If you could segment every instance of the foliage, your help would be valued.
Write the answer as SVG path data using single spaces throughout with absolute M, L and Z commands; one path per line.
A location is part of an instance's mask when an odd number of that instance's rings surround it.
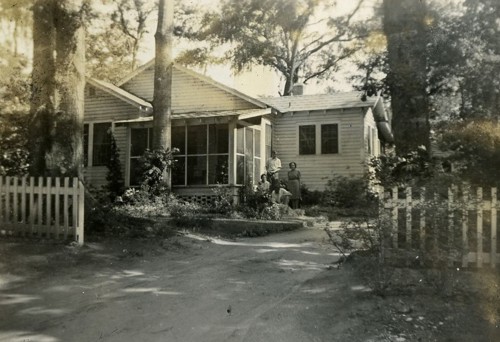
M 363 27 L 354 25 L 354 18 L 364 1 L 357 1 L 347 15 L 328 16 L 324 13 L 332 13 L 331 2 L 314 0 L 289 1 L 285 0 L 224 0 L 221 4 L 218 12 L 207 12 L 198 28 L 187 30 L 189 38 L 210 42 L 210 47 L 197 48 L 195 53 L 187 52 L 200 60 L 200 53 L 213 53 L 222 46 L 229 47 L 224 59 L 231 60 L 233 69 L 238 72 L 253 65 L 267 66 L 279 72 L 285 79 L 282 95 L 289 95 L 295 82 L 300 81 L 305 83 L 309 80 L 320 78 L 326 79 L 332 77 L 332 72 L 337 70 L 341 61 L 351 56 L 359 47 L 360 37 L 365 34 Z
M 436 161 L 430 159 L 425 147 L 421 146 L 415 150 L 400 156 L 393 154 L 383 154 L 377 157 L 373 157 L 369 162 L 370 172 L 370 177 L 375 183 L 386 187 L 399 186 L 407 184 L 418 184 L 433 177 L 437 171 Z
M 157 196 L 166 192 L 169 190 L 167 183 L 164 178 L 165 174 L 171 170 L 174 162 L 173 155 L 179 151 L 175 148 L 171 150 L 169 149 L 146 150 L 144 154 L 140 159 L 142 171 L 142 187 L 153 196 Z
M 311 191 L 307 186 L 305 183 L 301 183 L 301 190 L 300 188 L 301 196 L 301 204 L 307 206 L 313 205 L 317 205 L 323 202 L 323 194 L 321 191 L 317 190 Z
M 157 6 L 156 2 L 152 2 L 143 0 L 113 0 L 114 10 L 111 15 L 112 22 L 111 27 L 112 29 L 117 28 L 125 35 L 126 49 L 132 55 L 131 62 L 131 71 L 136 68 L 138 54 L 140 45 L 139 44 L 147 32 L 147 22 L 150 15 L 155 11 Z
M 0 159 L 0 175 L 21 176 L 26 174 L 28 169 L 28 152 L 27 147 L 29 120 L 29 104 L 30 82 L 29 77 L 25 71 L 27 61 L 23 57 L 11 55 L 7 49 L 2 49 L 7 60 L 7 65 L 0 64 L 0 102 L 3 104 L 0 107 L 0 144 L 1 148 Z
M 472 121 L 455 123 L 446 128 L 442 134 L 442 147 L 453 152 L 449 158 L 455 167 L 457 174 L 464 180 L 468 181 L 473 184 L 479 185 L 496 186 L 500 185 L 499 181 L 498 172 L 500 168 L 500 126 L 496 120 L 490 120 L 485 119 Z
M 117 146 L 116 141 L 112 132 L 109 132 L 111 140 L 110 153 L 110 158 L 107 162 L 107 166 L 108 170 L 106 177 L 107 183 L 105 187 L 108 192 L 111 201 L 114 201 L 117 197 L 122 195 L 125 189 L 125 185 L 124 178 L 122 170 L 122 166 L 120 160 L 119 150 Z
M 369 187 L 369 184 L 367 180 L 363 178 L 350 178 L 342 176 L 338 176 L 328 180 L 323 196 L 323 202 L 328 205 L 343 208 L 366 207 L 372 207 L 374 203 L 375 198 Z
M 215 198 L 213 203 L 210 208 L 217 214 L 226 214 L 230 213 L 233 209 L 233 193 L 232 189 L 221 185 L 219 185 L 211 189 L 214 194 Z

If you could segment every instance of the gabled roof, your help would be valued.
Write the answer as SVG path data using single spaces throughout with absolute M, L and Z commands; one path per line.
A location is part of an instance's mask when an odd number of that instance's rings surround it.
M 104 81 L 91 78 L 87 78 L 86 82 L 95 87 L 124 101 L 144 111 L 148 112 L 152 110 L 152 105 L 148 102 L 110 83 Z
M 260 98 L 260 100 L 282 113 L 302 111 L 308 111 L 349 108 L 370 107 L 374 107 L 379 97 L 374 97 L 366 98 L 365 102 L 362 99 L 363 92 L 345 92 L 343 93 L 324 94 L 314 95 L 306 95 Z
M 267 104 L 258 99 L 245 94 L 233 88 L 227 86 L 207 76 L 203 75 L 199 73 L 177 64 L 173 64 L 173 68 L 188 74 L 193 77 L 197 78 L 218 88 L 247 101 L 259 107 L 263 108 L 267 107 Z M 117 85 L 121 86 L 143 72 L 148 69 L 154 66 L 156 60 L 153 59 L 140 67 L 119 81 Z

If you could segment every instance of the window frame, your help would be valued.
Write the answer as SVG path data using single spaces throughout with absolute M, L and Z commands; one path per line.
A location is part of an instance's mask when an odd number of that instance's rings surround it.
M 85 126 L 89 127 L 88 128 L 87 135 L 87 143 L 84 141 L 82 141 L 83 147 L 86 151 L 87 161 L 84 160 L 84 167 L 104 167 L 107 165 L 105 164 L 94 165 L 94 142 L 95 134 L 94 136 L 95 131 L 94 126 L 97 124 L 110 124 L 111 133 L 114 134 L 115 129 L 115 125 L 113 121 L 107 120 L 98 120 L 100 121 L 84 122 L 84 132 L 82 132 L 82 139 L 84 139 L 85 130 Z M 111 148 L 111 139 L 109 142 Z M 85 151 L 84 154 L 85 157 Z
M 180 149 L 183 153 L 174 154 L 174 159 L 184 159 L 184 180 L 183 184 L 172 184 L 173 187 L 190 187 L 215 186 L 219 184 L 225 185 L 229 185 L 229 175 L 230 153 L 230 147 L 229 128 L 227 124 L 219 123 L 205 123 L 207 124 L 193 125 L 183 125 L 175 126 L 175 129 L 184 128 L 184 147 Z M 186 165 L 189 167 L 188 162 L 189 157 L 205 157 L 205 162 L 206 172 L 204 182 L 201 184 L 189 184 L 188 179 L 188 171 Z M 204 153 L 189 153 L 188 149 L 189 145 L 188 132 L 188 127 L 192 127 L 195 126 L 205 126 L 206 140 L 206 144 Z M 210 126 L 212 125 L 226 126 L 227 134 L 227 152 L 210 152 Z M 210 183 L 210 163 L 211 157 L 218 157 L 221 156 L 226 156 L 227 160 L 227 179 L 225 183 Z M 172 146 L 176 148 L 180 146 Z
M 341 132 L 341 126 L 340 121 L 328 121 L 313 123 L 309 123 L 305 122 L 296 125 L 296 147 L 297 155 L 303 157 L 322 155 L 339 155 L 342 153 L 341 146 L 342 137 Z M 337 152 L 329 153 L 322 153 L 322 125 L 337 125 Z M 307 154 L 300 154 L 300 127 L 304 126 L 315 126 L 315 153 Z

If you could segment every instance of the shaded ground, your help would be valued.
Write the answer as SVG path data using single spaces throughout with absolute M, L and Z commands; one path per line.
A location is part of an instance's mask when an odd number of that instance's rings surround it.
M 280 341 L 500 341 L 499 329 L 491 318 L 491 299 L 494 293 L 483 297 L 477 292 L 473 298 L 467 295 L 451 297 L 436 296 L 434 292 L 413 290 L 383 298 L 374 294 L 349 264 L 338 269 L 335 263 L 340 256 L 326 241 L 326 235 L 318 226 L 263 237 L 228 240 L 185 235 L 157 240 L 94 241 L 83 247 L 8 241 L 0 241 L 0 341 Z M 404 279 L 405 272 L 397 276 Z

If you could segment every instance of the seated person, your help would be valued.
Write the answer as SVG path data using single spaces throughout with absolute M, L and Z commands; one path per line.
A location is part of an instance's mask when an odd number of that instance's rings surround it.
M 269 192 L 270 186 L 271 185 L 269 181 L 267 180 L 267 176 L 265 173 L 261 175 L 261 179 L 258 184 L 257 189 L 258 191 L 265 192 Z
M 272 202 L 277 203 L 288 205 L 290 198 L 292 195 L 290 192 L 283 188 L 280 188 L 278 192 L 274 191 L 272 192 L 271 197 Z

